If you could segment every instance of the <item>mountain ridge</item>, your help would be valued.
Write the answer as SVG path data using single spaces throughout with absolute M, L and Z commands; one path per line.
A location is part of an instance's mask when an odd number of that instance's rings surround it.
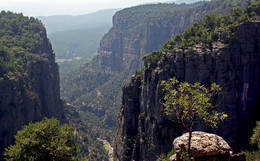
M 67 15 L 47 16 L 39 16 L 36 18 L 40 19 L 47 29 L 49 34 L 60 31 L 71 30 L 87 28 L 93 28 L 93 26 L 100 26 L 100 27 L 105 24 L 110 23 L 112 26 L 112 20 L 110 20 L 110 16 L 111 18 L 115 12 L 119 10 L 120 9 L 105 9 L 107 10 L 102 10 L 88 14 L 71 16 L 72 15 Z

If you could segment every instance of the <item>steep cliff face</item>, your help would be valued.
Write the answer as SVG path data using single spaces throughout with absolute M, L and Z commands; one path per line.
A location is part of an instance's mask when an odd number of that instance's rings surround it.
M 167 4 L 168 6 L 164 4 L 153 5 L 137 6 L 139 7 L 125 9 L 116 13 L 113 18 L 113 26 L 107 34 L 103 37 L 98 53 L 98 55 L 95 60 L 99 65 L 111 68 L 112 71 L 117 71 L 121 72 L 125 70 L 129 70 L 133 71 L 142 67 L 141 57 L 155 50 L 159 50 L 166 41 L 174 37 L 177 33 L 181 33 L 188 27 L 192 25 L 194 21 L 196 21 L 208 12 L 207 9 L 202 7 L 203 3 L 199 3 L 195 5 L 183 5 Z M 197 7 L 203 8 L 204 12 L 200 12 Z M 162 10 L 164 6 L 165 10 Z
M 19 129 L 25 124 L 27 124 L 32 121 L 40 121 L 44 116 L 51 117 L 61 118 L 62 108 L 60 97 L 59 75 L 58 66 L 55 62 L 55 56 L 53 52 L 52 47 L 46 35 L 45 29 L 39 21 L 32 18 L 30 19 L 21 15 L 15 14 L 8 12 L 9 13 L 1 12 L 0 24 L 5 17 L 8 19 L 4 23 L 8 25 L 11 20 L 15 21 L 17 29 L 12 28 L 7 32 L 5 27 L 1 28 L 1 32 L 4 30 L 8 33 L 14 32 L 12 35 L 1 35 L 0 39 L 1 41 L 0 45 L 1 47 L 1 59 L 5 59 L 5 63 L 3 67 L 6 67 L 5 71 L 0 73 L 1 77 L 0 86 L 0 152 L 2 156 L 3 149 L 14 142 L 14 136 Z M 21 51 L 25 50 L 25 47 L 18 43 L 25 41 L 29 37 L 30 40 L 35 41 L 31 35 L 24 36 L 28 33 L 37 34 L 41 40 L 36 48 L 26 48 L 26 51 L 23 56 L 14 49 L 17 48 Z M 25 25 L 19 26 L 22 22 L 32 26 L 36 24 L 39 28 L 36 33 L 28 28 L 26 29 Z M 9 39 L 15 41 L 11 44 L 6 45 L 5 37 L 10 36 Z M 23 68 L 16 68 L 11 65 L 18 66 L 23 66 Z M 26 45 L 32 42 L 27 41 Z M 19 61 L 20 59 L 24 61 L 23 63 Z M 14 54 L 17 57 L 13 57 Z M 18 19 L 21 21 L 16 21 Z
M 226 112 L 229 116 L 228 120 L 218 126 L 220 128 L 214 129 L 200 123 L 196 125 L 195 130 L 207 131 L 220 135 L 230 144 L 232 149 L 245 149 L 248 145 L 249 139 L 256 120 L 260 119 L 256 112 L 259 108 L 260 104 L 259 100 L 260 94 L 260 77 L 259 73 L 260 69 L 260 20 L 247 21 L 238 25 L 233 28 L 234 38 L 231 44 L 225 44 L 220 41 L 213 43 L 213 51 L 203 49 L 199 44 L 190 49 L 183 52 L 182 50 L 175 50 L 171 53 L 163 53 L 163 58 L 159 60 L 154 68 L 147 68 L 143 70 L 141 74 L 134 77 L 131 82 L 124 87 L 123 92 L 122 106 L 119 119 L 119 128 L 115 139 L 114 154 L 118 160 L 156 160 L 157 156 L 163 153 L 168 153 L 172 147 L 172 142 L 174 138 L 182 134 L 184 131 L 180 125 L 174 122 L 167 116 L 163 113 L 163 107 L 160 102 L 163 100 L 163 95 L 162 88 L 160 84 L 160 80 L 166 80 L 174 76 L 179 80 L 190 82 L 200 82 L 206 85 L 215 82 L 220 85 L 222 89 L 222 93 L 217 99 L 219 109 Z
M 102 66 L 109 67 L 114 71 L 135 70 L 141 68 L 142 66 L 141 56 L 156 50 L 160 50 L 163 44 L 168 40 L 172 39 L 176 34 L 184 32 L 185 29 L 191 26 L 194 22 L 202 20 L 206 14 L 216 14 L 216 15 L 229 13 L 230 8 L 239 6 L 243 8 L 247 3 L 251 2 L 250 0 L 244 1 L 237 1 L 235 0 L 228 2 L 224 0 L 217 0 L 210 2 L 200 2 L 188 5 L 184 4 L 179 5 L 175 4 L 155 4 L 136 6 L 136 7 L 124 9 L 116 13 L 113 18 L 113 26 L 107 34 L 102 39 L 98 53 L 98 55 L 95 60 L 97 62 Z
M 140 69 L 143 65 L 141 58 L 142 56 L 155 50 L 160 50 L 163 44 L 168 40 L 172 38 L 178 33 L 182 32 L 196 21 L 201 20 L 206 14 L 213 13 L 217 14 L 228 13 L 231 7 L 240 6 L 244 7 L 250 0 L 245 1 L 237 0 L 228 1 L 226 0 L 217 0 L 210 2 L 202 2 L 189 5 L 183 4 L 179 5 L 175 4 L 156 4 L 144 5 L 128 8 L 117 12 L 113 18 L 113 26 L 107 34 L 103 37 L 98 54 L 91 62 L 80 69 L 67 75 L 63 80 L 61 92 L 64 97 L 68 98 L 71 103 L 82 108 L 82 110 L 93 113 L 102 119 L 104 123 L 101 128 L 108 126 L 109 128 L 117 126 L 116 125 L 117 112 L 120 107 L 122 93 L 121 92 L 121 88 L 129 79 L 136 69 Z M 109 135 L 104 134 L 110 137 L 111 132 Z

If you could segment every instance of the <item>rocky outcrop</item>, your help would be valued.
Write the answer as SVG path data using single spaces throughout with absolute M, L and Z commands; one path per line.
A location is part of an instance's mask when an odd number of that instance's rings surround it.
M 33 51 L 34 57 L 33 55 L 26 65 L 26 69 L 23 69 L 24 72 L 13 72 L 13 74 L 4 74 L 0 83 L 0 154 L 0 160 L 2 159 L 1 156 L 4 149 L 9 145 L 14 142 L 14 136 L 17 132 L 22 126 L 31 122 L 37 121 L 41 120 L 44 116 L 49 117 L 55 117 L 59 119 L 62 117 L 62 106 L 60 98 L 59 71 L 58 66 L 55 62 L 55 56 L 53 52 L 52 47 L 46 35 L 46 31 L 41 23 L 42 28 L 39 32 L 40 37 L 42 38 L 42 44 L 38 48 Z
M 119 118 L 119 128 L 115 139 L 114 152 L 115 158 L 119 160 L 156 160 L 157 156 L 163 153 L 167 154 L 172 148 L 171 144 L 174 138 L 181 135 L 184 131 L 179 123 L 171 121 L 172 119 L 164 114 L 163 107 L 160 102 L 164 99 L 161 84 L 161 80 L 166 80 L 172 77 L 177 77 L 178 80 L 185 81 L 190 83 L 199 82 L 203 84 L 208 85 L 215 82 L 221 86 L 222 90 L 221 95 L 217 98 L 218 110 L 224 111 L 229 115 L 228 120 L 220 124 L 218 129 L 213 129 L 199 122 L 195 126 L 195 130 L 204 131 L 215 133 L 222 137 L 228 142 L 232 149 L 245 149 L 248 145 L 249 139 L 256 120 L 260 119 L 257 113 L 260 103 L 260 73 L 260 21 L 247 21 L 237 25 L 233 28 L 234 36 L 232 43 L 224 45 L 221 41 L 213 43 L 213 50 L 204 49 L 199 45 L 193 47 L 184 51 L 180 50 L 176 50 L 170 53 L 163 53 L 162 58 L 156 62 L 155 66 L 143 70 L 142 73 L 133 77 L 131 83 L 125 85 L 123 91 L 122 106 Z
M 226 141 L 221 137 L 215 134 L 205 133 L 206 132 L 194 131 L 196 132 L 192 132 L 191 143 L 190 156 L 194 158 L 194 160 L 202 161 L 213 161 L 211 160 L 220 161 L 229 160 L 230 151 L 230 147 Z M 175 158 L 172 160 L 180 160 L 182 154 L 186 152 L 188 152 L 188 141 L 189 133 L 186 133 L 181 136 L 174 139 L 173 143 L 174 147 L 174 151 L 176 152 Z

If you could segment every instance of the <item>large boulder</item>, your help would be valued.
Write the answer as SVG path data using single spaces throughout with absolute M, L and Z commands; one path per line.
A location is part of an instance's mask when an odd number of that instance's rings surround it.
M 230 151 L 230 147 L 226 141 L 221 137 L 215 134 L 206 133 L 204 132 L 196 131 L 192 133 L 191 144 L 191 149 L 190 153 L 194 160 L 201 161 L 224 161 L 229 159 Z M 182 153 L 186 151 L 187 153 L 188 145 L 188 141 L 189 133 L 186 133 L 181 136 L 174 139 L 173 143 L 175 152 L 176 152 L 176 156 L 174 160 L 180 160 L 180 157 Z

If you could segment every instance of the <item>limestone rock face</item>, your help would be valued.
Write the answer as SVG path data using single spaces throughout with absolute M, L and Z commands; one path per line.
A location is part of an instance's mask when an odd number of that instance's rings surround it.
M 260 103 L 260 21 L 247 21 L 237 25 L 233 28 L 234 38 L 231 44 L 225 44 L 221 41 L 213 43 L 213 49 L 204 51 L 200 45 L 194 46 L 192 50 L 176 50 L 170 53 L 162 53 L 162 59 L 158 60 L 154 66 L 143 70 L 142 73 L 134 77 L 132 81 L 124 87 L 123 92 L 122 105 L 119 118 L 119 126 L 114 147 L 115 158 L 119 158 L 119 160 L 154 160 L 163 153 L 167 154 L 172 148 L 173 139 L 185 132 L 181 125 L 170 120 L 174 119 L 164 114 L 164 109 L 161 103 L 164 96 L 161 85 L 161 80 L 167 80 L 174 77 L 181 81 L 186 81 L 190 83 L 199 82 L 206 85 L 213 83 L 219 84 L 222 90 L 216 101 L 218 105 L 217 110 L 223 111 L 229 115 L 226 121 L 219 124 L 217 129 L 211 128 L 200 122 L 195 125 L 194 130 L 203 131 L 214 133 L 222 137 L 226 140 L 233 150 L 245 149 L 249 144 L 249 139 L 256 120 L 260 119 L 258 113 Z
M 192 132 L 191 145 L 191 156 L 195 158 L 199 157 L 208 156 L 218 156 L 216 155 L 226 156 L 226 160 L 228 160 L 230 149 L 230 147 L 226 141 L 221 137 L 215 134 L 205 133 L 206 132 L 194 131 L 196 132 Z M 187 151 L 188 147 L 188 141 L 189 133 L 186 133 L 181 136 L 174 139 L 173 143 L 174 147 L 174 149 L 177 155 L 176 158 L 179 158 L 184 151 L 188 152 Z

